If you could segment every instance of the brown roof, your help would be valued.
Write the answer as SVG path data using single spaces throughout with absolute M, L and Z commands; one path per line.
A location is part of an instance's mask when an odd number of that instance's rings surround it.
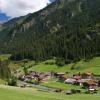
M 82 77 L 78 75 L 73 77 L 73 78 L 77 80 L 80 80 Z
M 90 85 L 96 85 L 96 82 L 93 80 L 89 80 L 85 82 L 88 83 Z
M 94 74 L 92 72 L 88 72 L 86 73 L 88 76 L 92 76 Z

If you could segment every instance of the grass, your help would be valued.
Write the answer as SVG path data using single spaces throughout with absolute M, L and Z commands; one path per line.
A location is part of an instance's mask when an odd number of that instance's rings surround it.
M 33 89 L 24 88 L 26 89 L 22 88 L 24 89 L 20 88 L 10 87 L 4 86 L 0 86 L 0 100 L 81 100 L 79 99 L 84 100 L 84 99 L 86 100 L 90 99 L 91 100 L 99 100 L 100 98 L 100 94 L 96 95 L 82 94 L 77 94 L 68 96 L 63 93 L 64 94 L 58 93 L 59 94 L 55 93 L 51 92 L 53 93 L 49 92 L 51 93 L 39 91 L 33 88 Z
M 55 60 L 51 59 L 52 60 L 49 60 L 39 63 L 37 65 L 33 65 L 36 63 L 33 61 L 27 61 L 29 62 L 24 65 L 27 66 L 33 66 L 28 70 L 31 70 L 39 72 L 49 72 L 53 71 L 58 72 L 69 72 L 71 74 L 80 72 L 84 73 L 82 72 L 87 72 L 89 71 L 94 73 L 95 74 L 100 74 L 100 70 L 99 72 L 100 68 L 100 57 L 94 57 L 94 58 L 87 62 L 86 62 L 82 60 L 75 64 L 74 68 L 74 70 L 71 70 L 71 68 L 74 64 L 74 63 L 69 64 L 62 67 L 59 67 L 55 64 L 44 64 L 47 63 L 55 63 Z M 9 66 L 14 72 L 17 68 L 20 72 L 23 72 L 23 68 L 21 67 L 22 65 L 23 67 L 24 63 L 23 61 L 11 61 L 10 65 Z M 0 59 L 3 60 L 7 59 L 12 55 L 8 54 L 2 54 L 1 56 L 0 54 Z
M 58 67 L 57 65 L 53 64 L 54 65 L 46 64 L 45 63 L 45 62 L 40 63 L 35 66 L 34 66 L 28 70 L 31 70 L 39 72 L 49 72 L 53 71 L 58 72 L 68 72 L 72 74 L 75 73 L 82 72 L 80 73 L 91 71 L 89 72 L 93 72 L 95 74 L 100 74 L 100 70 L 99 72 L 100 68 L 100 57 L 96 57 L 90 60 L 91 61 L 86 62 L 82 60 L 75 64 L 74 68 L 72 71 L 71 68 L 72 67 L 74 63 L 66 65 L 62 67 Z
M 24 64 L 24 62 L 22 61 L 11 61 L 9 65 L 9 67 L 10 67 L 12 71 L 16 71 L 16 69 L 21 72 L 23 73 L 23 66 L 30 67 L 28 66 L 32 66 L 36 63 L 33 61 L 28 60 L 28 62 Z
M 12 100 L 10 99 L 15 100 L 81 100 L 79 99 L 83 100 L 86 99 L 86 100 L 90 99 L 91 100 L 99 100 L 100 98 L 100 94 L 91 95 L 89 94 L 77 94 L 68 96 L 63 93 L 57 93 L 59 94 L 51 92 L 47 93 L 49 92 L 38 91 L 37 89 L 31 88 L 32 89 L 26 88 L 25 89 L 19 88 L 3 86 L 0 86 L 0 100 Z M 89 71 L 93 72 L 95 74 L 99 74 L 100 76 L 100 57 L 96 57 L 87 62 L 85 62 L 82 60 L 75 64 L 74 63 L 66 65 L 62 67 L 59 67 L 55 64 L 50 64 L 51 63 L 56 61 L 52 60 L 49 60 L 39 63 L 36 65 L 34 65 L 34 61 L 28 61 L 25 65 L 26 66 L 32 66 L 32 67 L 28 69 L 32 71 L 43 72 L 49 72 L 53 71 L 58 72 L 69 72 L 70 75 L 71 73 L 71 75 L 75 73 L 81 72 L 81 73 Z M 80 87 L 72 85 L 68 85 L 63 83 L 61 83 L 54 79 L 55 80 L 50 80 L 46 82 L 41 84 L 42 85 L 49 87 L 61 89 L 65 90 L 74 89 L 80 89 Z M 11 61 L 10 65 L 9 65 L 11 69 L 15 71 L 17 68 L 22 74 L 23 72 L 23 67 L 20 66 L 23 66 L 24 64 L 23 61 Z M 0 59 L 3 60 L 8 59 L 10 55 L 6 54 L 8 55 L 0 55 Z M 73 70 L 71 70 L 71 68 L 74 64 L 75 65 Z M 0 79 L 0 84 L 1 84 L 5 81 L 1 80 Z M 48 63 L 49 61 L 49 64 L 47 64 L 45 63 Z
M 74 63 L 66 65 L 62 67 L 59 67 L 55 64 L 44 64 L 47 63 L 53 63 L 51 62 L 55 63 L 55 60 L 51 60 L 53 59 L 45 61 L 37 64 L 38 65 L 33 65 L 36 63 L 33 61 L 27 61 L 29 62 L 25 64 L 25 66 L 33 66 L 28 70 L 31 70 L 39 72 L 49 72 L 53 71 L 58 72 L 69 72 L 71 74 L 79 72 L 83 72 L 81 73 L 85 72 L 90 71 L 94 73 L 95 74 L 100 74 L 100 70 L 99 72 L 100 68 L 100 57 L 94 57 L 94 58 L 87 62 L 82 61 L 84 60 L 79 61 L 76 65 L 75 63 L 74 70 L 71 70 L 71 66 L 72 67 Z M 22 67 L 20 67 L 24 65 L 23 62 L 24 61 L 11 61 L 10 65 L 9 66 L 12 70 L 16 70 L 17 69 L 22 72 L 23 72 L 23 68 Z M 8 54 L 2 54 L 1 56 L 0 54 L 0 59 L 3 60 L 7 59 L 12 55 Z
M 42 85 L 48 87 L 58 89 L 68 90 L 75 89 L 79 89 L 81 87 L 69 84 L 62 83 L 58 82 L 45 82 L 47 83 L 43 83 Z
M 69 84 L 66 84 L 62 82 L 59 82 L 58 79 L 54 78 L 52 78 L 47 81 L 41 84 L 41 85 L 51 88 L 59 89 L 66 90 L 76 89 L 80 89 L 80 87 L 78 86 L 73 85 Z

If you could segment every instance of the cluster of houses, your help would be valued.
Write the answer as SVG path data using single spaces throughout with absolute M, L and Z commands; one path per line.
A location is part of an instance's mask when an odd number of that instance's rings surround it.
M 87 89 L 89 89 L 89 91 L 94 91 L 98 88 L 100 84 L 99 85 L 99 80 L 98 80 L 95 78 L 93 73 L 89 72 L 85 73 L 80 74 L 82 73 L 80 73 L 76 74 L 71 77 L 66 76 L 65 73 L 59 73 L 57 74 L 56 72 L 56 77 L 58 77 L 60 81 L 65 82 L 63 83 L 68 84 L 77 85 L 83 87 Z
M 81 73 L 76 74 L 71 77 L 68 77 L 65 73 L 61 73 L 49 72 L 51 73 L 47 72 L 49 73 L 44 72 L 46 73 L 41 73 L 33 71 L 30 71 L 28 74 L 24 75 L 22 75 L 18 78 L 21 78 L 19 79 L 25 82 L 31 82 L 31 80 L 33 80 L 37 81 L 37 83 L 45 82 L 49 80 L 47 79 L 53 78 L 51 77 L 56 78 L 59 80 L 59 81 L 64 83 L 67 84 L 77 85 L 85 88 L 86 89 L 87 89 L 92 92 L 94 91 L 100 86 L 99 81 L 100 80 L 97 80 L 94 76 L 94 74 L 90 72 L 84 73 L 81 74 Z
M 47 80 L 50 79 L 51 75 L 51 73 L 41 73 L 33 71 L 28 72 L 26 75 L 22 75 L 18 78 L 22 81 L 27 82 L 32 82 L 32 80 L 37 81 L 37 83 L 39 83 Z

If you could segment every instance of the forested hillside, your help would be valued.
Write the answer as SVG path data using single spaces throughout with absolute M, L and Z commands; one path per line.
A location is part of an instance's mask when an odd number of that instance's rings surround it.
M 3 80 L 8 79 L 9 79 L 11 75 L 11 72 L 9 66 L 8 68 L 9 62 L 9 60 L 3 60 L 5 61 L 0 60 L 0 79 L 5 79 Z
M 4 24 L 2 27 L 0 34 L 1 53 L 12 53 L 12 59 L 18 60 L 22 59 L 27 58 L 38 60 L 42 60 L 54 57 L 57 57 L 64 58 L 66 62 L 70 62 L 79 60 L 80 59 L 89 59 L 93 57 L 94 56 L 99 56 L 100 54 L 100 0 L 57 0 L 44 9 L 35 13 L 27 15 L 27 16 L 16 19 L 14 19 L 9 22 Z

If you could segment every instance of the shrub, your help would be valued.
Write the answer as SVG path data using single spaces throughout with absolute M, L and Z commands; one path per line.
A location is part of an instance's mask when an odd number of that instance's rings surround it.
M 73 61 L 67 59 L 65 62 L 65 64 L 69 64 Z
M 56 63 L 52 62 L 45 62 L 45 65 L 54 65 Z
M 100 87 L 100 79 L 98 82 L 98 86 Z
M 89 86 L 87 83 L 83 83 L 83 87 L 86 89 L 90 87 Z
M 14 75 L 12 78 L 8 80 L 8 85 L 11 86 L 17 86 L 17 79 Z
M 56 65 L 61 67 L 65 65 L 65 60 L 60 58 L 57 58 L 56 61 Z
M 28 73 L 28 67 L 24 66 L 23 69 L 25 75 L 29 74 Z

